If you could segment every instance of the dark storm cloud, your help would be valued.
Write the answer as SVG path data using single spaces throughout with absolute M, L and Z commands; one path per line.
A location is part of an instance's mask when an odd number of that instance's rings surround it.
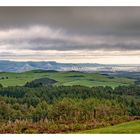
M 125 34 L 125 33 L 129 35 L 129 33 L 138 34 L 138 33 L 140 29 L 140 8 L 138 7 L 27 7 L 1 7 L 0 10 L 0 27 L 3 28 L 22 27 L 31 26 L 35 24 L 46 25 L 59 28 L 63 28 L 69 32 L 74 32 L 90 34 L 110 34 L 112 33 Z
M 109 43 L 107 40 L 99 43 L 93 42 L 83 43 L 72 41 L 65 40 L 51 39 L 40 39 L 36 38 L 34 39 L 26 39 L 26 42 L 24 39 L 20 40 L 10 40 L 2 41 L 1 40 L 0 45 L 7 45 L 9 49 L 24 50 L 33 50 L 37 51 L 37 50 L 41 51 L 48 50 L 67 51 L 76 50 L 96 50 L 110 50 L 112 51 L 117 50 L 115 51 L 119 50 L 123 51 L 128 50 L 128 51 L 135 50 L 140 50 L 140 43 L 138 42 L 113 42 L 109 41 Z

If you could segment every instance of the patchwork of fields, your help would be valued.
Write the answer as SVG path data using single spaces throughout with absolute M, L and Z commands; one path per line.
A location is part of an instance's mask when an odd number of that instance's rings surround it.
M 1 72 L 0 75 L 0 85 L 1 83 L 4 87 L 11 86 L 21 86 L 26 84 L 26 82 L 30 82 L 36 79 L 45 78 L 49 78 L 54 80 L 58 82 L 56 83 L 54 84 L 56 85 L 63 85 L 68 86 L 75 85 L 79 85 L 91 87 L 96 86 L 107 86 L 116 87 L 120 85 L 128 85 L 133 84 L 135 80 L 133 79 L 114 77 L 106 75 L 102 75 L 98 73 L 92 73 L 74 72 L 65 72 L 49 71 L 37 70 L 33 70 L 35 71 L 30 71 L 22 73 L 15 73 Z

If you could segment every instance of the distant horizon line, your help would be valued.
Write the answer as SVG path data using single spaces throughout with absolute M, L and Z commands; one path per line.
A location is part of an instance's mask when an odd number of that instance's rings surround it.
M 52 62 L 66 64 L 95 64 L 108 65 L 136 65 L 134 66 L 139 65 L 140 65 L 140 63 L 138 64 L 131 64 L 133 63 L 128 64 L 124 63 L 126 64 L 112 63 L 102 63 L 92 62 L 94 63 L 90 62 L 91 63 L 87 62 L 82 63 L 84 62 L 77 62 L 79 63 L 73 62 L 65 62 L 55 61 L 51 60 L 53 61 L 49 60 L 12 60 L 4 59 L 0 59 L 0 61 L 4 61 L 15 62 Z

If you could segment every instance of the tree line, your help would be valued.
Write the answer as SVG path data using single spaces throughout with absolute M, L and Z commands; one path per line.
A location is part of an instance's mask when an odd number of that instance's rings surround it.
M 0 123 L 4 125 L 3 130 L 8 123 L 13 124 L 18 121 L 21 122 L 25 121 L 30 123 L 27 124 L 36 124 L 42 122 L 47 125 L 43 126 L 48 130 L 49 128 L 56 129 L 51 127 L 55 125 L 58 128 L 65 124 L 65 127 L 70 127 L 70 124 L 82 124 L 82 126 L 79 126 L 79 129 L 85 126 L 89 126 L 88 122 L 93 123 L 92 126 L 97 127 L 102 121 L 102 125 L 108 125 L 112 123 L 116 123 L 121 121 L 125 121 L 128 117 L 140 116 L 140 86 L 135 85 L 131 86 L 120 86 L 113 89 L 110 87 L 92 87 L 92 88 L 81 86 L 43 86 L 35 87 L 34 88 L 32 84 L 31 87 L 27 86 L 19 87 L 4 87 L 0 86 Z

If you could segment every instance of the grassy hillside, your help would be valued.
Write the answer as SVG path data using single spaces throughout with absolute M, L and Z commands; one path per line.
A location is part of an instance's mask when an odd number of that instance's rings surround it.
M 105 134 L 109 133 L 107 134 L 111 133 L 109 134 L 122 134 L 120 133 L 124 134 L 122 133 L 127 134 L 140 134 L 140 120 L 136 121 L 134 121 L 120 124 L 116 125 L 103 128 L 96 129 L 84 131 L 78 132 L 80 133 L 93 134 L 93 133 L 97 134 L 101 133 Z
M 35 71 L 31 71 L 22 73 L 13 73 L 1 72 L 0 75 L 0 83 L 4 86 L 10 86 L 23 85 L 27 82 L 29 82 L 36 79 L 45 78 L 45 77 L 48 78 L 58 81 L 56 84 L 57 85 L 68 85 L 66 86 L 73 85 L 82 85 L 91 87 L 94 86 L 110 86 L 115 87 L 121 85 L 126 85 L 133 84 L 135 80 L 126 78 L 121 78 L 108 76 L 106 75 L 102 75 L 98 73 L 91 73 L 73 72 L 63 72 L 49 71 L 33 70 Z

